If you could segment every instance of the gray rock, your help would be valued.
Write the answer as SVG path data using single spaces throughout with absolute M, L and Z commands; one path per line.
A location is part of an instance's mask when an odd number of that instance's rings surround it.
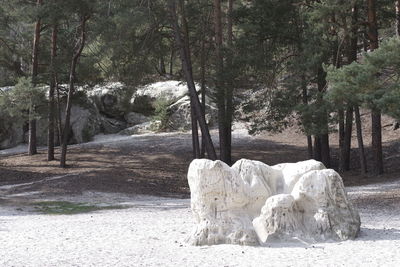
M 129 112 L 129 113 L 124 115 L 124 118 L 126 122 L 128 127 L 130 127 L 146 122 L 150 121 L 150 118 L 139 113 L 133 112 Z
M 168 126 L 169 130 L 187 130 L 191 129 L 191 117 L 190 100 L 190 96 L 184 96 L 176 102 L 168 107 L 170 115 L 169 120 Z M 207 101 L 206 108 L 206 120 L 209 126 L 211 127 L 215 125 L 218 119 L 217 114 L 217 110 L 213 105 L 208 103 L 212 103 L 211 101 Z
M 94 135 L 100 133 L 100 124 L 101 120 L 100 116 L 95 107 L 89 108 L 76 105 L 72 105 L 71 110 L 71 118 L 70 122 L 71 128 L 71 132 L 72 136 L 70 138 L 70 143 L 81 143 L 90 141 Z M 64 119 L 64 113 L 62 117 Z
M 103 133 L 106 134 L 112 134 L 117 133 L 126 128 L 127 126 L 126 122 L 111 118 L 103 117 L 102 116 L 101 123 L 101 128 Z
M 2 118 L 3 120 L 0 121 L 0 149 L 5 149 L 13 147 L 23 142 L 24 138 L 24 133 L 22 125 L 19 125 L 15 123 L 8 123 L 7 121 Z
M 148 121 L 150 122 L 145 122 L 138 125 L 133 126 L 125 129 L 119 132 L 119 134 L 124 135 L 131 135 L 142 134 L 151 133 L 157 131 L 161 124 L 161 122 L 159 121 Z
M 108 83 L 103 85 L 98 85 L 91 89 L 86 89 L 88 97 L 94 102 L 96 106 L 100 113 L 112 118 L 122 119 L 125 113 L 129 112 L 131 108 L 129 101 L 132 95 L 133 91 L 132 89 L 126 86 L 121 83 Z

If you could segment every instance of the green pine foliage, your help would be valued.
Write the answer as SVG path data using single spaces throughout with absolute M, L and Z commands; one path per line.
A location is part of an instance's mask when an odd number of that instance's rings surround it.
M 370 53 L 365 53 L 361 62 L 355 62 L 337 69 L 332 66 L 328 67 L 328 76 L 327 78 L 330 83 L 331 88 L 326 98 L 336 105 L 363 105 L 369 108 L 377 108 L 390 115 L 400 118 L 400 47 L 400 40 L 397 36 L 382 42 L 380 48 Z

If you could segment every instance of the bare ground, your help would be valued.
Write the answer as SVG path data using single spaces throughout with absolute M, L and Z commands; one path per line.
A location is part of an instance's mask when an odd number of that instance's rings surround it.
M 29 156 L 22 154 L 0 156 L 0 196 L 17 195 L 19 200 L 24 192 L 40 192 L 38 197 L 46 195 L 79 194 L 86 191 L 106 192 L 136 194 L 146 194 L 162 196 L 186 197 L 190 194 L 186 178 L 186 172 L 192 158 L 191 147 L 191 137 L 189 133 L 165 133 L 163 134 L 152 134 L 128 137 L 120 136 L 104 136 L 102 140 L 70 147 L 68 154 L 68 168 L 62 169 L 58 167 L 58 161 L 48 162 L 45 155 L 46 151 L 42 150 L 36 156 Z M 289 129 L 282 133 L 270 135 L 262 135 L 255 137 L 248 136 L 244 129 L 239 129 L 233 133 L 233 159 L 247 158 L 264 162 L 270 165 L 286 162 L 294 162 L 307 159 L 306 138 L 294 129 Z M 377 177 L 371 172 L 363 177 L 358 170 L 358 160 L 357 149 L 352 149 L 352 170 L 342 174 L 346 185 L 357 185 L 396 179 L 400 179 L 400 151 L 399 130 L 395 131 L 386 127 L 384 131 L 384 151 L 386 174 Z M 332 168 L 338 167 L 338 148 L 332 145 Z M 331 144 L 337 143 L 337 136 L 332 133 Z M 369 151 L 367 146 L 368 162 L 372 162 Z M 216 140 L 216 131 L 212 136 Z M 55 155 L 59 155 L 58 148 Z M 9 202 L 11 197 L 6 197 Z

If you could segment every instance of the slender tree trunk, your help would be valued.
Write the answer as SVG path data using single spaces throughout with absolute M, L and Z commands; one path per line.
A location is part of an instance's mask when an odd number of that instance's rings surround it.
M 192 140 L 193 154 L 193 158 L 195 159 L 200 158 L 200 148 L 198 132 L 198 127 L 197 120 L 195 116 L 195 112 L 193 104 L 191 106 L 191 116 L 192 134 Z M 192 100 L 191 102 L 193 102 Z
M 225 95 L 226 95 L 226 110 L 225 114 L 226 116 L 225 120 L 226 150 L 226 158 L 225 162 L 230 165 L 232 164 L 232 128 L 234 108 L 233 105 L 233 97 L 234 85 L 233 80 L 234 78 L 232 74 L 233 72 L 233 18 L 233 0 L 228 0 L 227 26 L 227 46 L 228 50 L 227 59 L 227 70 L 230 74 L 228 77 Z
M 305 75 L 302 75 L 301 78 L 302 93 L 303 103 L 304 105 L 308 105 L 308 95 L 307 84 L 306 80 Z M 309 159 L 313 159 L 314 158 L 313 151 L 312 137 L 311 135 L 307 135 L 307 141 L 308 153 L 308 157 Z
M 344 171 L 344 165 L 345 151 L 344 147 L 345 131 L 344 115 L 344 111 L 343 108 L 339 108 L 338 112 L 339 130 L 339 154 L 340 152 L 339 161 L 339 171 L 342 172 Z
M 188 59 L 189 71 L 191 75 L 192 76 L 193 76 L 191 60 L 191 56 L 189 40 L 189 30 L 187 22 L 186 15 L 184 0 L 179 0 L 179 4 L 181 13 L 181 19 L 183 34 L 182 39 L 183 39 L 186 57 Z M 191 99 L 191 118 L 192 138 L 192 142 L 193 158 L 199 158 L 200 156 L 200 149 L 198 131 L 197 118 L 195 114 L 194 105 L 194 100 L 192 96 Z
M 331 166 L 330 152 L 329 135 L 328 133 L 321 135 L 321 160 L 327 168 L 330 168 Z
M 381 174 L 384 172 L 383 168 L 383 155 L 382 148 L 381 121 L 381 114 L 380 110 L 373 109 L 371 113 L 372 125 L 372 145 L 374 158 L 375 166 L 375 171 L 377 174 Z
M 56 116 L 58 135 L 58 142 L 60 146 L 62 142 L 62 136 L 63 136 L 62 132 L 63 126 L 62 127 L 61 104 L 60 90 L 59 88 L 57 79 L 57 75 L 56 73 L 55 78 L 56 78 L 55 87 L 57 94 L 57 112 Z
M 160 67 L 159 65 L 160 71 L 160 73 L 163 77 L 166 73 L 166 68 L 164 60 L 164 58 L 161 54 L 160 59 L 160 65 L 159 63 Z
M 32 60 L 32 81 L 34 87 L 37 83 L 39 52 L 39 48 L 41 33 L 41 20 L 42 19 L 38 18 L 35 24 L 34 39 L 33 43 Z M 29 111 L 29 145 L 28 154 L 31 155 L 37 154 L 37 147 L 36 126 L 36 121 L 33 117 L 35 110 L 34 105 Z M 42 4 L 42 0 L 37 0 L 36 4 L 38 8 Z
M 354 107 L 355 117 L 357 133 L 357 137 L 359 152 L 360 164 L 362 173 L 365 174 L 367 173 L 367 168 L 366 157 L 364 147 L 362 132 L 361 116 L 360 115 L 359 107 L 357 105 L 355 106 Z
M 37 154 L 36 129 L 36 119 L 34 119 L 30 118 L 29 123 L 29 149 L 28 153 L 29 155 L 33 155 Z M 30 110 L 30 114 L 34 114 L 34 110 Z
M 320 136 L 316 135 L 314 137 L 314 151 L 313 156 L 314 154 L 314 159 L 318 161 L 322 161 L 322 157 L 321 144 Z
M 352 129 L 353 123 L 353 106 L 352 108 L 351 106 L 347 108 L 346 113 L 345 131 L 344 142 L 344 170 L 346 171 L 350 170 L 351 150 Z
M 193 100 L 192 101 L 196 116 L 199 122 L 201 132 L 204 137 L 208 157 L 212 160 L 216 160 L 217 158 L 214 147 L 208 128 L 208 126 L 204 118 L 202 109 L 200 101 L 197 94 L 191 70 L 190 62 L 186 55 L 186 51 L 184 41 L 182 40 L 181 31 L 178 22 L 178 18 L 176 14 L 176 0 L 168 0 L 168 6 L 170 13 L 172 26 L 174 30 L 175 40 L 179 49 L 182 63 L 183 70 L 187 83 L 190 95 Z
M 384 172 L 383 167 L 382 143 L 381 126 L 381 111 L 377 108 L 373 108 L 371 113 L 372 129 L 372 135 L 371 137 L 372 141 L 372 145 L 374 160 L 374 169 L 377 174 L 381 174 Z M 367 0 L 368 16 L 368 35 L 370 43 L 370 49 L 373 50 L 377 49 L 379 47 L 378 34 L 377 22 L 376 13 L 376 0 Z
M 206 29 L 206 23 L 204 18 L 203 17 L 202 26 L 202 32 L 201 49 L 200 53 L 201 53 L 200 63 L 201 79 L 201 101 L 203 112 L 204 120 L 206 120 L 205 116 L 206 112 L 206 53 L 205 49 L 206 35 L 205 31 Z M 205 142 L 204 137 L 202 134 L 201 151 L 201 158 L 205 158 Z
M 48 126 L 48 161 L 54 160 L 54 148 L 55 140 L 54 142 L 55 132 L 55 94 L 56 81 L 55 66 L 55 60 L 57 48 L 57 26 L 55 23 L 52 30 L 51 47 L 51 78 L 49 92 L 49 103 Z
M 321 119 L 322 123 L 321 125 L 322 129 L 321 129 L 323 133 L 320 136 L 321 160 L 322 162 L 328 169 L 331 165 L 330 155 L 329 134 L 328 117 L 328 113 L 324 110 L 321 115 Z M 321 94 L 325 89 L 326 85 L 326 74 L 321 66 L 318 71 L 318 90 Z M 322 102 L 321 98 L 317 101 Z M 320 97 L 322 98 L 322 95 Z
M 226 108 L 227 104 L 226 102 L 227 98 L 224 80 L 223 75 L 224 75 L 223 52 L 223 42 L 222 19 L 221 0 L 214 0 L 214 18 L 215 40 L 216 61 L 217 65 L 216 83 L 217 91 L 218 122 L 219 133 L 220 155 L 220 159 L 229 165 L 231 162 L 229 152 L 229 144 L 227 132 L 228 131 L 227 127 L 226 117 L 227 119 Z
M 353 106 L 349 103 L 346 109 L 345 124 L 343 124 L 343 138 L 341 160 L 340 168 L 342 171 L 346 171 L 350 170 L 351 160 L 351 145 L 353 125 Z M 357 34 L 358 30 L 358 10 L 357 3 L 353 6 L 352 15 L 351 35 L 347 41 L 347 51 L 348 65 L 357 60 L 358 44 L 357 46 L 358 40 Z
M 86 38 L 86 22 L 90 18 L 86 16 L 82 16 L 81 23 L 80 28 L 81 26 L 81 35 L 78 47 L 73 56 L 70 69 L 69 86 L 66 108 L 65 123 L 63 131 L 63 137 L 62 139 L 61 150 L 60 167 L 65 168 L 66 166 L 66 159 L 67 151 L 68 139 L 70 128 L 70 122 L 72 102 L 72 97 L 75 89 L 74 85 L 76 73 L 76 67 L 80 56 L 84 47 Z

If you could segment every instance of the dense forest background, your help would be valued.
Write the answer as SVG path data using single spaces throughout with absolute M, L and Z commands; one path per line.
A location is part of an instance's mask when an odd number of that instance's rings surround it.
M 384 170 L 381 115 L 388 115 L 400 121 L 400 0 L 252 0 L 189 0 L 69 0 L 0 0 L 0 88 L 0 135 L 7 132 L 7 125 L 18 120 L 29 128 L 29 155 L 37 154 L 36 132 L 38 119 L 45 117 L 48 121 L 48 160 L 54 160 L 54 145 L 61 145 L 60 167 L 65 167 L 69 140 L 71 109 L 73 103 L 84 97 L 86 90 L 77 90 L 77 86 L 91 86 L 108 82 L 122 82 L 131 92 L 139 86 L 164 79 L 185 80 L 190 94 L 193 146 L 193 157 L 218 158 L 231 165 L 232 125 L 240 105 L 240 117 L 249 123 L 250 132 L 255 134 L 265 131 L 280 131 L 292 125 L 297 125 L 307 139 L 309 157 L 322 161 L 327 167 L 331 166 L 329 134 L 338 130 L 340 155 L 338 168 L 342 171 L 350 170 L 351 140 L 352 127 L 356 127 L 359 162 L 363 173 L 371 171 L 380 175 Z M 371 110 L 373 170 L 367 170 L 360 109 Z M 206 99 L 216 103 L 219 135 L 219 153 L 216 152 L 205 116 Z M 157 109 L 159 117 L 164 115 L 165 109 L 162 105 Z

